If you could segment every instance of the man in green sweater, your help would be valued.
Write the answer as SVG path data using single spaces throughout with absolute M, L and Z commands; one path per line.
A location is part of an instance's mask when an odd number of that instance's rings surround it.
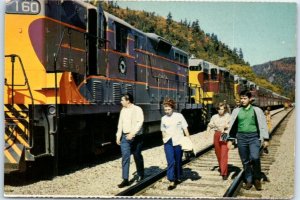
M 229 127 L 225 132 L 229 134 L 229 138 L 236 138 L 240 157 L 243 164 L 244 171 L 246 183 L 244 188 L 248 190 L 252 187 L 253 183 L 257 191 L 262 189 L 261 182 L 261 167 L 259 151 L 262 142 L 264 142 L 264 147 L 268 146 L 269 135 L 265 116 L 263 112 L 260 108 L 251 105 L 252 96 L 251 92 L 246 90 L 241 92 L 240 95 L 241 107 L 234 109 L 231 116 L 231 121 Z M 231 146 L 231 142 L 229 140 L 228 144 L 229 148 Z

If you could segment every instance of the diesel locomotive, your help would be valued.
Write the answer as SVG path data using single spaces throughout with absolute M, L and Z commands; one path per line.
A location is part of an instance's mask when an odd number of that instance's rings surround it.
M 209 113 L 214 102 L 226 99 L 228 103 L 233 104 L 237 88 L 234 77 L 225 69 L 199 59 L 189 59 L 188 53 L 174 46 L 164 38 L 153 33 L 146 33 L 139 30 L 122 20 L 104 11 L 100 4 L 95 6 L 80 0 L 65 1 L 61 0 L 6 0 L 5 23 L 5 83 L 4 87 L 5 141 L 4 153 L 5 163 L 5 173 L 16 171 L 25 171 L 27 164 L 41 158 L 48 157 L 53 158 L 57 161 L 71 159 L 95 153 L 114 142 L 119 113 L 121 109 L 120 99 L 122 93 L 131 93 L 134 97 L 135 103 L 143 109 L 145 117 L 144 132 L 147 134 L 159 131 L 160 119 L 163 114 L 161 103 L 165 97 L 172 97 L 177 103 L 177 110 L 185 115 L 192 130 L 199 130 L 208 120 Z M 267 94 L 262 101 L 269 105 Z M 262 90 L 255 90 L 258 97 Z M 270 98 L 275 95 L 271 91 Z

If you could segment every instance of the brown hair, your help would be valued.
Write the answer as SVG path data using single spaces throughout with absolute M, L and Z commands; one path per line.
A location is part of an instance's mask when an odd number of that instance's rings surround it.
M 219 111 L 220 107 L 224 107 L 224 113 L 228 113 L 228 109 L 227 104 L 223 103 L 224 102 L 219 102 L 216 106 L 217 111 L 218 109 Z
M 176 104 L 174 100 L 169 98 L 165 98 L 167 99 L 164 99 L 163 104 L 163 106 L 168 107 L 166 106 L 173 108 L 171 109 L 175 109 L 175 106 Z

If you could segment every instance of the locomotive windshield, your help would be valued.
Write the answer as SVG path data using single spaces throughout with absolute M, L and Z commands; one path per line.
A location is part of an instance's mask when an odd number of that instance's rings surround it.
M 202 71 L 202 65 L 200 64 L 196 66 L 190 66 L 190 69 L 189 67 L 190 71 Z

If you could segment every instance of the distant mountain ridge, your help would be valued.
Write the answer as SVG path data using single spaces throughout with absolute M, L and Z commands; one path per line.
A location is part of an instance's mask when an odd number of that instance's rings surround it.
M 261 76 L 267 79 L 267 80 L 275 85 L 278 85 L 282 87 L 284 92 L 284 95 L 294 99 L 295 95 L 295 84 L 296 62 L 296 58 L 294 57 L 287 57 L 289 58 L 284 58 L 274 61 L 270 61 L 266 63 L 252 66 L 253 71 L 256 75 Z

